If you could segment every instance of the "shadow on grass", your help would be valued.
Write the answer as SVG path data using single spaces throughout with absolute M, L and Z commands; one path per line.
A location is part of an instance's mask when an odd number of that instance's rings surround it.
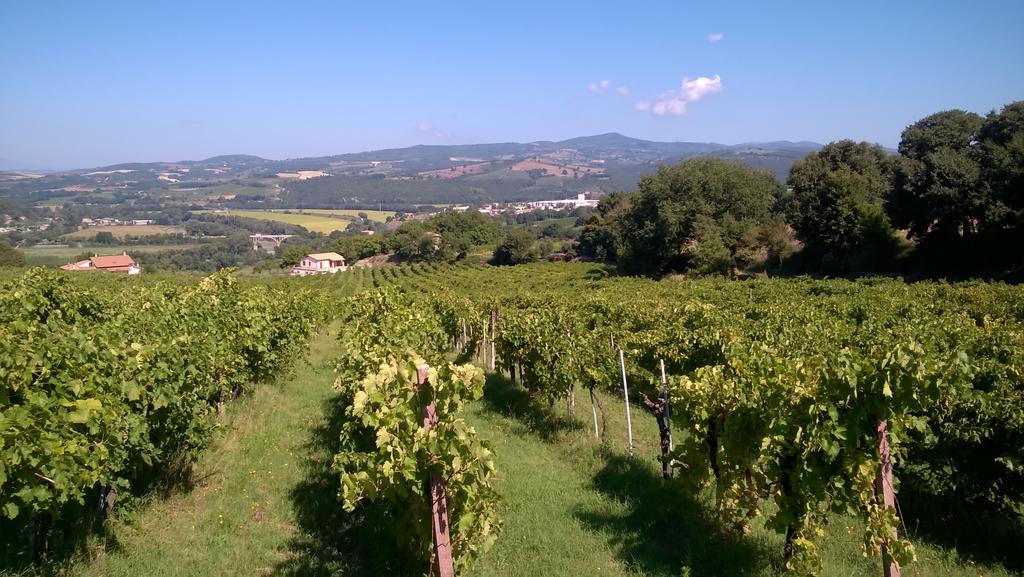
M 727 537 L 706 509 L 679 484 L 663 481 L 659 470 L 638 459 L 600 448 L 598 456 L 604 464 L 593 480 L 594 488 L 608 497 L 627 506 L 628 512 L 624 515 L 610 513 L 604 509 L 579 511 L 574 515 L 588 528 L 610 536 L 623 564 L 641 574 L 673 576 L 687 575 L 743 577 L 760 574 L 767 563 L 780 563 L 779 556 L 757 541 Z M 581 421 L 557 415 L 542 400 L 533 398 L 526 389 L 499 375 L 490 374 L 487 379 L 484 401 L 487 409 L 518 421 L 524 429 L 549 442 L 557 441 L 561 434 L 586 428 Z
M 613 544 L 620 550 L 619 557 L 623 564 L 644 575 L 748 576 L 761 574 L 765 564 L 773 560 L 773 554 L 763 544 L 740 537 L 727 536 L 705 508 L 690 495 L 681 484 L 663 481 L 659 472 L 639 459 L 601 449 L 605 464 L 593 479 L 594 487 L 607 496 L 626 505 L 628 511 L 625 515 L 613 514 L 603 510 L 579 511 L 576 515 L 585 526 L 611 536 Z
M 336 396 L 325 401 L 324 411 L 326 422 L 313 430 L 305 449 L 309 457 L 304 464 L 305 478 L 289 492 L 300 531 L 289 541 L 284 560 L 275 566 L 271 575 L 312 577 L 342 575 L 348 576 L 417 575 L 412 561 L 397 548 L 386 507 L 369 504 L 352 513 L 344 512 L 339 496 L 340 477 L 332 468 L 333 457 L 338 450 L 340 430 L 345 418 L 343 405 Z
M 87 558 L 90 553 L 90 547 L 101 548 L 107 551 L 120 551 L 124 549 L 112 531 L 107 530 L 104 519 L 84 506 L 72 504 L 65 507 L 58 515 L 61 520 L 53 522 L 42 516 L 30 521 L 24 514 L 13 520 L 0 518 L 0 567 L 15 575 L 23 573 L 47 575 L 61 573 L 65 565 L 77 558 Z
M 484 398 L 485 407 L 489 410 L 515 420 L 523 426 L 526 432 L 533 433 L 545 441 L 555 441 L 562 433 L 578 431 L 584 428 L 584 424 L 577 419 L 557 414 L 554 407 L 550 405 L 546 406 L 542 400 L 532 397 L 528 390 L 501 375 L 487 374 Z
M 0 567 L 14 574 L 63 574 L 67 567 L 80 560 L 92 558 L 99 550 L 108 553 L 124 552 L 123 545 L 108 523 L 117 519 L 132 518 L 147 501 L 164 500 L 174 495 L 191 492 L 201 480 L 194 477 L 191 461 L 174 460 L 159 467 L 138 467 L 138 472 L 130 480 L 132 492 L 122 491 L 110 518 L 99 510 L 101 492 L 98 485 L 84 491 L 82 503 L 70 502 L 51 513 L 43 513 L 33 516 L 25 510 L 15 519 L 0 518 Z
M 923 540 L 947 548 L 955 549 L 959 556 L 984 564 L 1000 563 L 1009 570 L 1019 572 L 1024 568 L 1024 518 L 1011 516 L 979 507 L 974 507 L 962 501 L 940 497 L 915 491 L 909 483 L 903 485 L 898 497 L 907 528 L 913 538 Z

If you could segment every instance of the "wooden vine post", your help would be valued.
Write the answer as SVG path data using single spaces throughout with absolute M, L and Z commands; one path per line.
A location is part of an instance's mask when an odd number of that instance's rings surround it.
M 628 439 L 628 449 L 630 454 L 632 454 L 634 448 L 631 421 L 631 416 L 629 395 L 624 360 L 624 354 L 621 348 L 619 350 L 619 356 L 624 395 L 626 410 L 626 415 Z
M 490 317 L 490 329 L 489 354 L 489 370 L 493 373 L 496 367 L 496 351 L 495 342 L 496 330 L 498 319 L 498 313 L 497 308 L 493 308 Z
M 433 475 L 429 481 L 429 494 L 431 502 L 434 551 L 434 574 L 440 577 L 455 577 L 449 529 L 449 514 L 446 501 L 444 480 L 439 476 Z M 422 408 L 423 428 L 428 431 L 438 420 L 435 404 L 432 401 Z M 429 386 L 428 379 L 429 364 L 417 365 L 417 388 Z
M 664 360 L 660 358 L 660 364 L 662 387 L 662 393 L 665 400 L 665 416 L 667 424 L 669 451 L 674 450 L 674 446 L 671 431 L 671 407 L 669 398 L 669 394 L 665 369 Z
M 882 505 L 887 509 L 895 509 L 895 497 L 893 485 L 893 473 L 889 442 L 888 420 L 882 418 L 877 425 L 878 447 L 880 462 L 875 489 L 876 496 L 881 498 Z M 883 573 L 884 577 L 900 577 L 901 573 L 898 564 L 894 562 L 885 563 L 885 559 L 889 554 L 888 539 L 882 543 Z M 891 538 L 894 542 L 898 537 L 897 530 L 893 528 Z

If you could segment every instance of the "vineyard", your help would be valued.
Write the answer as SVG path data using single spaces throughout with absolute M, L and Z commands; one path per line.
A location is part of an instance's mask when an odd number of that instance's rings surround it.
M 6 284 L 0 292 L 0 473 L 0 516 L 6 536 L 23 535 L 23 545 L 34 558 L 46 560 L 52 539 L 58 539 L 91 517 L 107 515 L 117 502 L 152 483 L 186 471 L 209 442 L 217 424 L 212 415 L 228 410 L 226 404 L 256 384 L 270 382 L 289 369 L 323 316 L 307 295 L 251 287 L 243 289 L 230 275 L 218 274 L 191 285 L 156 284 L 150 287 L 76 286 L 57 274 L 36 269 Z
M 23 527 L 37 555 L 40 541 L 112 494 L 128 494 L 193 463 L 209 441 L 225 402 L 282 375 L 303 355 L 313 330 L 330 325 L 332 392 L 328 406 L 335 416 L 328 468 L 336 517 L 351 530 L 375 535 L 367 573 L 464 575 L 514 574 L 532 546 L 510 497 L 528 479 L 503 475 L 523 468 L 503 460 L 502 447 L 520 447 L 522 458 L 564 450 L 584 468 L 595 462 L 597 486 L 615 468 L 650 472 L 650 480 L 620 493 L 606 507 L 648 511 L 645 522 L 667 535 L 687 534 L 700 518 L 701 537 L 731 551 L 748 546 L 752 560 L 742 575 L 1001 574 L 1021 567 L 1019 555 L 1005 547 L 1024 532 L 1024 291 L 1012 286 L 982 283 L 907 283 L 889 279 L 842 280 L 660 281 L 611 277 L 603 267 L 565 264 L 502 268 L 420 264 L 355 270 L 330 278 L 260 281 L 217 275 L 197 283 L 180 280 L 84 282 L 33 271 L 8 282 L 0 308 L 4 330 L 0 502 L 7 527 Z M 734 560 L 716 559 L 650 531 L 634 537 L 658 542 L 665 567 L 643 542 L 615 546 L 631 554 L 609 574 L 728 574 Z M 943 530 L 953 528 L 966 560 L 935 561 Z M 979 567 L 969 554 L 989 549 Z M 572 495 L 545 494 L 551 505 Z M 530 514 L 547 514 L 543 501 Z

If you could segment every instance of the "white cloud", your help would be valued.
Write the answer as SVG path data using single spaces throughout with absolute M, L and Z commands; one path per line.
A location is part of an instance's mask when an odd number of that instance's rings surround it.
M 617 86 L 616 91 L 619 95 L 624 96 L 629 96 L 630 92 L 630 89 L 626 86 Z
M 707 36 L 708 42 L 712 43 L 716 43 L 724 39 L 725 36 L 724 33 L 712 33 Z
M 416 127 L 416 131 L 420 133 L 429 133 L 433 132 L 433 128 L 431 124 L 427 123 L 421 123 Z
M 599 82 L 591 82 L 587 88 L 593 93 L 599 95 L 603 94 L 612 84 L 611 80 L 606 79 Z
M 659 116 L 678 116 L 686 114 L 689 104 L 700 100 L 706 96 L 720 92 L 723 88 L 720 76 L 716 75 L 711 78 L 702 76 L 692 80 L 684 78 L 679 90 L 670 90 L 662 93 L 652 102 L 642 100 L 635 103 L 634 108 L 639 111 L 646 112 L 650 111 Z

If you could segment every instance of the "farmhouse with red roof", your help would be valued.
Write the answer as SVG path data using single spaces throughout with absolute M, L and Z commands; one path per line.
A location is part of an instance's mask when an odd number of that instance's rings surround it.
M 66 264 L 60 267 L 62 270 L 77 271 L 89 271 L 122 272 L 130 275 L 139 274 L 142 270 L 130 255 L 124 253 L 121 255 L 113 255 L 101 256 L 97 255 L 88 259 Z

